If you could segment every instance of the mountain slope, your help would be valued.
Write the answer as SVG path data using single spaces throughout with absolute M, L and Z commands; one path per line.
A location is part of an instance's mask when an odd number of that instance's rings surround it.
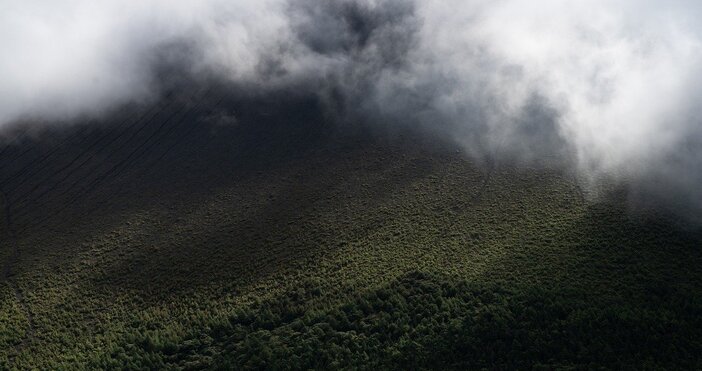
M 596 367 L 700 367 L 702 300 L 700 234 L 677 229 L 662 217 L 636 218 L 627 213 L 626 192 L 614 190 L 597 202 L 586 202 L 572 176 L 560 169 L 515 167 L 502 160 L 479 165 L 452 146 L 410 130 L 329 126 L 315 99 L 292 93 L 263 100 L 220 88 L 192 89 L 147 106 L 124 107 L 101 121 L 20 134 L 2 151 L 0 187 L 3 192 L 2 258 L 4 273 L 0 289 L 0 359 L 4 367 L 52 369 L 71 366 L 129 368 L 341 368 L 465 368 Z

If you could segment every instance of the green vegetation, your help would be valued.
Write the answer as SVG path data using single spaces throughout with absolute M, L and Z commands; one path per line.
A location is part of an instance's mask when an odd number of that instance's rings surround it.
M 552 169 L 516 169 L 502 164 L 486 171 L 459 154 L 407 139 L 382 143 L 344 138 L 306 149 L 287 147 L 275 153 L 275 144 L 245 158 L 228 140 L 215 141 L 221 133 L 203 133 L 191 140 L 209 143 L 209 152 L 165 156 L 165 166 L 130 169 L 39 226 L 29 222 L 60 208 L 48 202 L 44 207 L 17 206 L 14 210 L 19 256 L 7 278 L 0 283 L 0 367 L 21 369 L 114 368 L 334 369 L 509 368 L 702 368 L 702 238 L 696 233 L 675 229 L 663 218 L 630 217 L 623 192 L 593 203 L 584 202 L 572 178 Z M 13 292 L 11 281 L 22 295 L 26 311 Z M 223 157 L 240 159 L 240 163 L 221 163 Z M 3 233 L 2 248 L 11 243 L 9 234 Z M 62 197 L 44 197 L 58 204 Z
M 212 323 L 206 336 L 194 335 L 178 343 L 158 340 L 146 335 L 134 340 L 144 349 L 166 355 L 158 367 L 175 364 L 223 368 L 384 368 L 401 369 L 424 368 L 541 368 L 610 367 L 656 367 L 695 368 L 700 366 L 697 351 L 699 345 L 692 342 L 701 326 L 702 298 L 675 292 L 664 298 L 656 297 L 646 304 L 612 303 L 599 307 L 575 293 L 489 284 L 477 284 L 446 277 L 412 272 L 383 287 L 353 296 L 342 304 L 313 310 L 308 303 L 325 294 L 312 282 L 295 291 L 237 312 L 226 321 Z M 120 359 L 96 366 L 122 367 Z M 130 349 L 120 349 L 115 355 L 128 353 Z M 212 354 L 211 358 L 202 358 L 201 354 Z

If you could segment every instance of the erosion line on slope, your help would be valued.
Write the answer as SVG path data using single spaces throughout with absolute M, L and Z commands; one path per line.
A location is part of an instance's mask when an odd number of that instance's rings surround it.
M 79 134 L 66 136 L 61 142 L 57 144 L 38 158 L 31 161 L 11 175 L 10 175 L 1 182 L 0 181 L 0 186 L 8 186 L 12 181 L 21 180 L 10 192 L 17 189 L 22 184 L 46 167 L 47 160 L 62 148 L 69 142 L 79 135 Z M 33 168 L 34 166 L 34 171 L 29 171 Z M 20 156 L 16 159 L 19 160 Z
M 162 122 L 157 129 L 152 132 L 151 134 L 124 158 L 116 164 L 111 167 L 104 173 L 96 178 L 80 191 L 72 197 L 60 208 L 56 211 L 48 215 L 32 225 L 28 225 L 21 231 L 23 232 L 34 226 L 40 225 L 57 215 L 72 205 L 81 198 L 97 187 L 103 182 L 110 177 L 120 173 L 118 170 L 122 171 L 129 166 L 129 160 L 133 160 L 134 155 L 137 154 L 136 158 L 144 154 L 154 143 L 147 145 L 163 128 L 163 127 L 175 117 L 179 115 L 181 121 L 190 113 L 198 108 L 199 102 L 191 107 L 185 107 L 175 112 Z M 212 89 L 205 89 L 204 96 Z M 132 134 L 130 141 L 134 136 Z M 68 193 L 64 191 L 62 194 Z M 45 191 L 42 196 L 47 193 Z
M 138 116 L 136 120 L 131 120 L 135 115 L 130 115 L 115 127 L 124 129 L 117 135 L 113 135 L 111 140 L 103 148 L 110 145 L 116 140 L 120 138 L 130 129 L 136 126 L 142 121 L 144 122 L 133 136 L 142 131 L 148 124 L 165 106 L 165 103 L 159 110 L 157 106 L 150 109 Z M 46 182 L 58 175 L 62 172 L 72 167 L 76 162 L 95 148 L 106 138 L 114 133 L 108 130 L 100 136 L 86 147 L 67 164 L 55 171 L 50 175 L 42 180 L 27 192 L 24 192 L 17 200 L 24 199 Z M 79 144 L 80 147 L 90 138 L 87 136 Z M 17 190 L 24 182 L 24 181 L 13 188 L 13 191 Z M 86 159 L 78 165 L 79 169 L 86 161 Z M 68 173 L 71 174 L 77 170 L 75 169 Z M 151 116 L 150 118 L 144 121 L 147 116 Z M 129 125 L 126 124 L 131 121 L 133 122 Z M 93 156 L 88 156 L 89 160 Z

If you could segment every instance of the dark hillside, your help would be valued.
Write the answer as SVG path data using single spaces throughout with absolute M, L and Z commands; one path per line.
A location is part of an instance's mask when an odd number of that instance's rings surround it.
M 124 107 L 98 122 L 52 126 L 40 132 L 16 128 L 0 151 L 0 188 L 2 195 L 0 310 L 0 368 L 258 368 L 262 369 L 341 368 L 411 369 L 420 368 L 702 368 L 702 235 L 678 228 L 665 218 L 639 218 L 627 212 L 626 192 L 611 192 L 596 202 L 587 202 L 570 174 L 558 168 L 522 168 L 497 159 L 478 165 L 453 146 L 402 128 L 380 130 L 333 122 L 314 97 L 292 91 L 262 98 L 221 87 L 185 89 L 151 105 Z

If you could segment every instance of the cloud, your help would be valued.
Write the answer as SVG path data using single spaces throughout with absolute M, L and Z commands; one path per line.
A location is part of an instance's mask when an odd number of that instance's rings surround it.
M 0 125 L 22 117 L 50 119 L 69 119 L 80 114 L 97 114 L 109 108 L 131 101 L 139 101 L 151 97 L 163 82 L 157 70 L 165 63 L 179 63 L 180 73 L 203 74 L 213 71 L 226 72 L 230 79 L 252 78 L 260 56 L 279 31 L 282 13 L 276 10 L 275 2 L 265 0 L 240 2 L 180 0 L 152 0 L 133 2 L 110 0 L 91 1 L 85 0 L 45 1 L 41 0 L 10 0 L 0 3 L 0 45 L 3 51 L 0 68 Z
M 0 44 L 4 54 L 0 66 L 0 125 L 25 117 L 67 121 L 78 115 L 95 115 L 125 102 L 146 100 L 157 94 L 165 78 L 157 70 L 171 64 L 188 76 L 220 79 L 257 94 L 293 89 L 317 96 L 330 122 L 360 122 L 418 127 L 453 139 L 477 159 L 498 155 L 527 164 L 550 157 L 568 158 L 586 187 L 606 178 L 625 179 L 635 197 L 660 199 L 663 205 L 683 205 L 689 215 L 702 215 L 702 131 L 700 123 L 702 28 L 698 23 L 702 6 L 687 0 L 666 1 L 540 0 L 527 2 L 516 0 L 333 0 L 243 0 L 234 2 L 219 0 L 150 0 L 138 2 L 70 0 L 59 1 L 9 0 L 0 5 Z
M 570 1 L 544 0 L 528 3 L 510 0 L 497 2 L 424 2 L 419 10 L 425 22 L 422 45 L 417 50 L 429 66 L 419 65 L 430 71 L 441 69 L 457 86 L 436 95 L 448 101 L 450 109 L 439 107 L 438 113 L 457 111 L 462 105 L 473 106 L 476 102 L 489 102 L 480 105 L 481 119 L 489 126 L 480 133 L 492 132 L 491 147 L 520 148 L 523 156 L 541 155 L 544 149 L 570 152 L 586 188 L 605 178 L 624 180 L 640 201 L 660 201 L 678 211 L 699 216 L 701 209 L 702 161 L 700 109 L 702 65 L 702 33 L 696 22 L 701 8 L 692 2 L 632 1 Z M 524 132 L 534 120 L 539 123 L 537 140 L 527 140 Z M 461 129 L 463 113 L 452 121 Z M 539 103 L 534 107 L 535 96 Z

